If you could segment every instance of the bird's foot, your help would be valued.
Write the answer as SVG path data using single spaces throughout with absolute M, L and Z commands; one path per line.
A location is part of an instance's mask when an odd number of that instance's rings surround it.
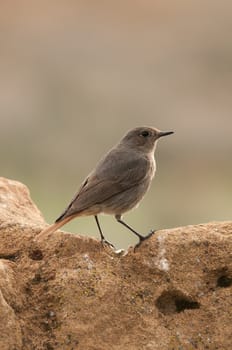
M 101 239 L 101 244 L 103 248 L 106 246 L 107 246 L 114 250 L 116 249 L 115 246 L 104 238 L 105 239 Z
M 142 243 L 143 242 L 151 237 L 156 231 L 157 230 L 152 230 L 145 236 L 139 236 L 139 242 L 135 245 L 134 250 L 135 251 Z

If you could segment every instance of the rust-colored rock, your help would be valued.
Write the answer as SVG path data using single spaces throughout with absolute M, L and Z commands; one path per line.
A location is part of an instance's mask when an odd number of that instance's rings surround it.
M 20 321 L 16 314 L 18 308 L 21 303 L 22 296 L 18 293 L 19 291 L 17 287 L 17 279 L 14 273 L 10 263 L 6 260 L 0 260 L 0 350 L 18 349 L 22 349 L 22 334 L 20 325 Z
M 138 248 L 135 253 L 132 248 L 126 256 L 118 255 L 108 249 L 103 249 L 98 241 L 90 238 L 58 232 L 44 241 L 35 242 L 34 237 L 45 225 L 43 218 L 31 200 L 27 188 L 20 183 L 0 178 L 0 350 L 7 350 L 85 350 L 177 350 L 212 349 L 225 350 L 232 349 L 231 341 L 232 327 L 232 222 L 212 223 L 160 231 Z

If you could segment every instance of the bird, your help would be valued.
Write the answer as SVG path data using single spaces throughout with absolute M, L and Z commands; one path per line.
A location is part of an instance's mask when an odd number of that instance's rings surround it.
M 155 231 L 152 231 L 145 236 L 142 235 L 126 223 L 123 219 L 123 214 L 138 206 L 149 188 L 156 171 L 156 163 L 154 155 L 156 149 L 157 141 L 162 137 L 173 134 L 173 131 L 162 131 L 153 127 L 142 126 L 134 128 L 126 133 L 123 137 L 98 163 L 91 173 L 85 179 L 69 204 L 66 208 L 53 224 L 43 230 L 38 234 L 37 238 L 41 238 L 51 234 L 67 223 L 75 218 L 82 216 L 94 216 L 99 231 L 102 244 L 113 245 L 105 239 L 98 217 L 101 213 L 113 215 L 117 221 L 136 235 L 139 240 L 138 246 L 146 239 L 150 237 Z

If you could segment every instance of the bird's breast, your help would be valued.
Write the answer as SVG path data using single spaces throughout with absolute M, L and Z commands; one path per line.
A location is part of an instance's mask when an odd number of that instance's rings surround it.
M 149 156 L 150 167 L 149 174 L 149 178 L 150 176 L 151 180 L 153 179 L 156 171 L 156 162 L 153 154 L 150 158 Z

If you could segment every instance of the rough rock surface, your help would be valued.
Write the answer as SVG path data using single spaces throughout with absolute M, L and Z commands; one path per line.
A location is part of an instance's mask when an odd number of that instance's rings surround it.
M 36 243 L 34 239 L 45 223 L 39 211 L 30 199 L 27 187 L 17 182 L 0 177 L 0 350 L 80 350 L 125 350 L 171 350 L 212 349 L 227 350 L 232 348 L 232 222 L 212 223 L 160 231 L 136 250 L 130 249 L 127 255 L 116 254 L 109 249 L 103 249 L 97 240 L 81 236 L 58 232 L 51 237 Z

